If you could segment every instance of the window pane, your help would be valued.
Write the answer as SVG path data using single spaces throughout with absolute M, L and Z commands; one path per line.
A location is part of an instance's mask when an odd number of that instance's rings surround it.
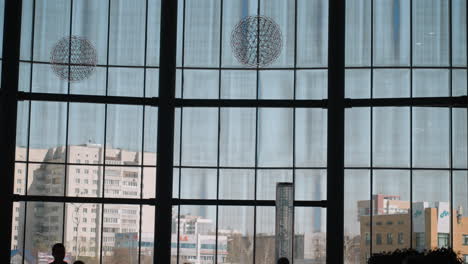
M 408 107 L 380 107 L 378 108 L 373 108 L 373 165 L 383 167 L 409 167 L 410 163 L 410 112 Z
M 224 169 L 220 170 L 219 183 L 219 199 L 254 199 L 255 189 L 255 170 L 238 170 Z
M 294 95 L 294 78 L 293 71 L 259 71 L 259 89 L 258 93 L 259 99 L 293 99 Z
M 218 246 L 217 244 L 218 263 L 244 263 L 246 264 L 253 263 L 254 227 L 254 207 L 238 206 L 220 206 L 218 214 Z
M 345 70 L 345 98 L 370 98 L 371 92 L 371 85 L 370 70 L 364 69 L 365 70 L 360 69 L 356 70 Z
M 126 198 L 140 198 L 141 171 L 141 167 L 133 167 L 111 166 L 106 166 L 105 169 L 104 194 L 105 197 Z
M 220 149 L 220 166 L 229 166 L 252 167 L 255 165 L 255 138 L 256 110 L 252 108 L 222 108 L 221 113 Z
M 448 171 L 413 171 L 413 230 L 415 237 L 413 246 L 419 250 L 435 248 L 439 246 L 437 240 L 438 234 L 450 234 L 450 218 L 449 175 Z M 428 228 L 429 223 L 437 223 L 437 228 L 431 229 Z M 418 239 L 419 236 L 426 239 Z M 419 241 L 425 241 L 422 243 Z
M 16 142 L 15 161 L 26 161 L 27 157 L 28 139 L 29 119 L 29 115 L 30 101 L 18 101 L 17 112 Z
M 10 258 L 10 263 L 14 264 L 18 264 L 23 263 L 23 256 L 24 226 L 25 206 L 25 202 L 14 202 L 13 205 L 11 231 L 12 229 L 11 236 L 11 244 L 10 251 L 11 249 Z
M 219 65 L 220 23 L 220 1 L 212 0 L 202 0 L 198 1 L 191 1 L 185 2 L 185 33 L 184 54 L 185 66 L 198 66 L 213 67 Z
M 450 86 L 449 75 L 450 71 L 446 70 L 438 70 L 427 69 L 423 70 L 413 70 L 413 96 L 418 97 L 426 97 L 449 96 L 450 92 L 449 84 Z
M 215 166 L 217 162 L 217 144 L 218 122 L 218 110 L 215 108 L 184 108 L 183 111 L 182 136 L 182 165 L 191 166 Z
M 298 108 L 296 111 L 296 116 L 295 123 L 296 121 L 295 136 L 295 167 L 326 167 L 327 161 L 327 112 L 321 109 L 305 108 Z
M 257 95 L 257 73 L 254 71 L 246 70 L 248 71 L 234 70 L 231 71 L 227 70 L 223 70 L 221 73 L 221 98 L 226 99 L 255 99 Z M 230 1 L 225 3 L 232 2 Z
M 374 1 L 374 50 L 374 64 L 381 66 L 405 66 L 409 65 L 410 47 L 410 1 L 398 0 L 394 1 L 390 0 L 386 0 L 382 1 Z
M 326 241 L 327 237 L 326 232 L 326 209 L 320 208 L 311 208 L 295 207 L 294 228 L 294 247 L 293 251 L 294 255 L 294 263 L 309 263 L 326 264 Z
M 383 70 L 374 70 L 373 83 L 373 98 L 387 98 L 406 97 L 410 97 L 410 71 L 405 69 L 381 69 Z
M 280 170 L 274 169 L 276 170 L 257 170 L 257 190 L 256 195 L 258 200 L 276 200 L 276 191 L 277 183 L 282 182 L 293 182 L 292 170 Z
M 449 62 L 449 2 L 441 0 L 413 0 L 413 7 L 413 61 L 414 65 L 421 66 L 447 66 Z
M 345 60 L 346 66 L 370 66 L 371 24 L 371 2 L 366 0 L 346 0 L 346 37 L 345 41 L 346 45 L 345 56 Z
M 129 68 L 109 68 L 109 81 L 108 94 L 115 96 L 132 96 L 143 97 L 143 90 L 144 74 L 143 69 Z
M 367 258 L 370 257 L 370 211 L 366 210 L 366 208 L 370 208 L 370 174 L 368 170 L 345 170 L 345 183 L 344 216 L 344 263 L 348 264 L 365 263 L 367 262 Z
M 146 4 L 145 0 L 128 1 L 122 0 L 112 0 L 110 6 L 111 10 L 110 15 L 110 26 L 109 53 L 109 63 L 115 65 L 143 65 L 144 60 L 145 34 L 145 13 Z
M 467 155 L 468 153 L 468 145 L 467 141 L 468 139 L 467 134 L 468 136 L 467 129 L 468 129 L 467 122 L 467 109 L 462 109 L 455 108 L 451 110 L 452 112 L 452 154 L 453 162 L 452 166 L 456 168 L 468 168 L 468 163 L 467 165 L 468 159 Z
M 102 197 L 103 175 L 103 170 L 102 166 L 80 165 L 73 165 L 68 167 L 67 174 L 67 178 L 66 195 L 73 197 Z M 73 147 L 71 150 L 75 153 L 88 153 L 93 150 L 74 149 Z M 106 183 L 110 181 L 108 178 L 106 174 Z M 106 171 L 110 169 L 107 166 Z M 106 196 L 109 196 L 106 191 Z
M 258 137 L 257 141 L 258 147 L 258 167 L 292 167 L 293 135 L 293 111 L 289 109 L 262 108 L 258 110 Z
M 327 195 L 326 188 L 327 180 L 326 175 L 326 170 L 295 170 L 295 200 L 314 200 L 316 201 L 321 200 L 326 200 Z
M 186 70 L 183 72 L 184 78 L 183 97 L 190 99 L 218 99 L 219 93 L 219 71 L 207 70 Z
M 410 247 L 411 232 L 410 229 L 410 176 L 409 171 L 399 170 L 374 170 L 373 175 L 373 193 L 372 197 L 373 215 L 372 221 L 373 228 L 372 233 L 376 235 L 380 234 L 386 238 L 381 245 L 375 242 L 373 244 L 373 253 L 388 251 L 389 248 L 394 249 L 404 249 Z
M 328 1 L 319 0 L 317 1 L 299 0 L 297 3 L 297 64 L 301 67 L 323 67 L 328 65 L 328 56 L 327 52 L 328 46 Z
M 147 65 L 154 66 L 159 66 L 160 41 L 160 37 L 161 7 L 161 0 L 149 0 L 147 7 L 148 18 L 147 25 L 147 48 L 146 61 Z
M 65 176 L 65 165 L 47 164 L 30 164 L 28 170 L 28 194 L 31 195 L 58 196 L 64 196 Z
M 453 69 L 452 72 L 452 96 L 459 96 L 466 95 L 468 94 L 467 87 L 467 71 L 465 70 L 457 70 Z
M 346 109 L 345 116 L 345 167 L 368 167 L 370 164 L 370 135 L 371 131 L 370 122 L 370 108 L 353 108 L 349 109 Z
M 275 261 L 275 207 L 256 207 L 256 218 L 255 249 L 255 264 L 267 264 L 274 263 Z
M 66 103 L 50 102 L 38 102 L 40 101 L 31 103 L 30 140 L 29 161 L 41 161 L 65 162 L 65 150 L 66 128 L 67 108 Z
M 413 109 L 413 129 L 412 133 L 413 139 L 413 167 L 440 168 L 447 168 L 449 165 L 450 150 L 449 137 L 449 110 L 445 108 L 425 108 L 417 107 Z
M 182 199 L 216 199 L 217 193 L 217 169 L 181 169 L 181 191 L 180 195 Z
M 141 222 L 140 248 L 140 263 L 152 263 L 155 255 L 154 248 L 154 240 L 155 234 L 154 236 L 155 228 L 154 230 L 155 224 L 155 207 L 153 206 L 144 205 L 140 207 L 142 211 Z
M 467 66 L 467 45 L 467 41 L 466 28 L 467 24 L 466 7 L 466 1 L 460 0 L 452 0 L 451 5 L 452 3 L 452 48 L 452 64 L 455 66 Z
M 277 23 L 281 31 L 282 35 L 282 47 L 281 52 L 276 60 L 269 66 L 272 67 L 289 67 L 293 66 L 294 62 L 295 30 L 295 20 L 294 22 L 295 14 L 295 0 L 272 0 L 264 1 L 264 0 L 260 2 L 260 15 L 266 16 L 270 18 Z
M 296 99 L 326 99 L 328 95 L 327 93 L 328 89 L 327 84 L 328 86 L 328 74 L 327 70 L 297 70 L 296 73 Z

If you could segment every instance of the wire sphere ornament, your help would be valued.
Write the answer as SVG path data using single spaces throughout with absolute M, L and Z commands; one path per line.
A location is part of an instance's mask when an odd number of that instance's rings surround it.
M 233 30 L 231 36 L 231 45 L 234 55 L 239 62 L 250 67 L 262 67 L 267 66 L 274 62 L 280 55 L 282 48 L 282 34 L 279 25 L 269 17 L 261 16 L 247 16 L 238 23 Z
M 67 36 L 56 43 L 51 53 L 51 63 L 54 73 L 61 79 L 70 82 L 75 82 L 83 80 L 91 76 L 95 69 L 97 61 L 97 55 L 96 50 L 92 44 L 85 38 L 78 36 Z

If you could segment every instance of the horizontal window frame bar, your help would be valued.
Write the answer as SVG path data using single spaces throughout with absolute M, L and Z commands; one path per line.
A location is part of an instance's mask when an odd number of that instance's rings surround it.
M 134 68 L 141 69 L 158 69 L 160 68 L 159 64 L 158 66 L 151 66 L 145 65 L 147 66 L 141 65 L 128 65 L 108 64 L 110 65 L 102 64 L 96 64 L 95 67 L 104 68 L 131 68 L 136 69 Z M 33 64 L 51 65 L 54 64 L 48 61 L 44 61 L 24 60 L 20 60 L 19 59 L 20 63 Z M 62 64 L 65 65 L 69 65 L 66 63 Z M 71 64 L 71 66 L 74 66 L 74 64 Z
M 34 161 L 16 160 L 15 163 L 24 164 L 28 165 L 29 164 L 37 164 L 42 165 L 40 164 L 48 165 L 52 165 L 73 166 L 82 166 L 103 167 L 103 166 L 110 167 L 121 167 L 126 168 L 124 167 L 131 168 L 157 168 L 157 165 L 142 165 L 144 164 L 136 165 L 112 164 L 108 163 L 72 163 L 66 162 L 62 163 L 58 162 L 46 162 Z M 68 145 L 71 146 L 77 146 L 75 145 Z
M 205 107 L 220 108 L 318 108 L 327 109 L 328 103 L 328 99 L 316 100 L 301 100 L 245 99 L 184 99 L 178 98 L 173 101 L 172 105 L 177 108 Z M 412 106 L 417 107 L 445 107 L 468 108 L 468 96 L 449 97 L 424 97 L 402 98 L 382 98 L 352 99 L 348 98 L 344 100 L 346 108 L 359 107 L 408 107 Z M 66 94 L 18 92 L 17 99 L 23 101 L 42 101 L 65 102 L 112 104 L 151 106 L 157 107 L 159 104 L 159 98 L 155 97 L 132 97 L 114 96 Z
M 22 195 L 14 194 L 13 199 L 14 202 L 44 202 L 67 203 L 103 204 L 121 204 L 144 205 L 149 205 L 156 206 L 158 201 L 154 198 L 143 198 L 139 199 L 131 198 L 121 198 L 99 197 L 83 197 L 61 196 Z M 222 206 L 275 206 L 275 200 L 249 200 L 227 199 L 186 199 L 172 198 L 172 206 L 189 205 Z M 313 201 L 301 200 L 294 200 L 294 207 L 316 207 L 327 208 L 327 200 L 317 200 Z
M 407 65 L 409 66 L 346 66 L 345 68 L 346 70 L 350 70 L 357 69 L 355 70 L 363 69 L 361 70 L 368 69 L 366 70 L 375 69 L 409 69 L 407 70 L 416 69 L 449 69 L 447 70 L 454 69 L 467 69 L 467 66 L 411 66 Z

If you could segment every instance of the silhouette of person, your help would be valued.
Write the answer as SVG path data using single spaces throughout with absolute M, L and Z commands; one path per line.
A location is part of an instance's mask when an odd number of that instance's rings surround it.
M 65 255 L 65 248 L 63 244 L 61 243 L 57 243 L 53 245 L 52 250 L 52 254 L 54 258 L 54 261 L 49 264 L 68 264 L 64 261 Z
M 286 257 L 282 257 L 279 259 L 278 260 L 277 264 L 288 264 L 290 263 L 288 259 Z
M 84 264 L 84 262 L 80 260 L 76 260 L 73 264 Z

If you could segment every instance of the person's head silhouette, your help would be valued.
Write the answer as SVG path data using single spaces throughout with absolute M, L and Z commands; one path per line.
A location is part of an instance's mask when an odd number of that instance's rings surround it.
M 57 243 L 53 245 L 52 250 L 52 254 L 54 258 L 54 262 L 56 263 L 59 262 L 63 262 L 63 261 L 65 257 L 65 248 L 63 244 L 61 243 Z
M 286 257 L 282 257 L 279 259 L 278 260 L 277 264 L 288 264 L 290 263 L 288 259 Z

